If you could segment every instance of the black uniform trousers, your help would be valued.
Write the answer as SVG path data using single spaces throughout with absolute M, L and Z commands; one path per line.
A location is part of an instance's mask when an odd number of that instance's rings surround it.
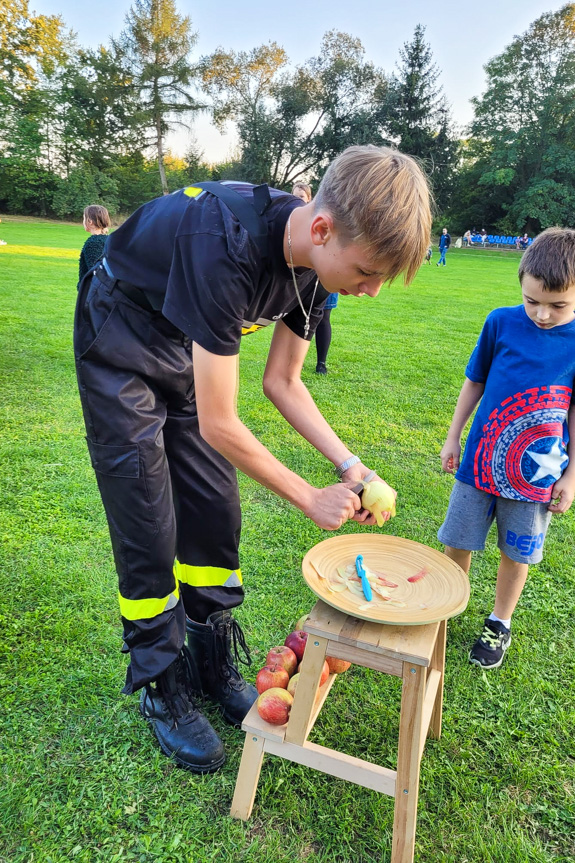
M 185 641 L 185 616 L 202 623 L 212 612 L 233 608 L 244 600 L 238 553 L 241 517 L 235 468 L 203 440 L 199 432 L 193 377 L 192 342 L 159 313 L 148 310 L 127 297 L 102 266 L 81 282 L 76 311 L 74 341 L 77 374 L 90 454 L 107 517 L 119 581 L 119 597 L 126 649 L 131 653 L 124 693 L 131 693 L 157 677 L 176 657 Z

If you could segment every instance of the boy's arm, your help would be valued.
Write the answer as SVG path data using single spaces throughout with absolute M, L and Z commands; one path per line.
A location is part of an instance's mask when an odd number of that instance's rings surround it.
M 237 356 L 222 356 L 210 353 L 194 342 L 193 350 L 194 376 L 200 433 L 207 442 L 239 469 L 282 497 L 288 500 L 325 530 L 336 530 L 362 509 L 360 499 L 346 484 L 340 483 L 321 489 L 316 488 L 286 467 L 264 447 L 237 416 L 236 401 L 239 365 Z M 342 462 L 351 453 L 342 445 Z
M 551 502 L 548 507 L 548 510 L 553 513 L 565 513 L 572 505 L 575 495 L 575 407 L 572 403 L 569 410 L 568 417 L 569 443 L 567 449 L 569 457 L 569 463 L 567 468 L 553 486 Z
M 466 377 L 459 396 L 445 443 L 440 453 L 442 468 L 445 472 L 453 473 L 459 468 L 461 449 L 461 436 L 467 422 L 483 395 L 485 384 L 472 381 Z
M 287 421 L 297 432 L 336 466 L 340 465 L 352 455 L 351 451 L 340 439 L 323 416 L 301 378 L 301 373 L 309 344 L 291 331 L 284 322 L 279 321 L 275 327 L 263 380 L 264 393 Z M 359 461 L 344 473 L 344 480 L 357 482 L 365 477 L 371 470 Z M 365 509 L 353 517 L 358 521 L 373 525 L 376 521 Z

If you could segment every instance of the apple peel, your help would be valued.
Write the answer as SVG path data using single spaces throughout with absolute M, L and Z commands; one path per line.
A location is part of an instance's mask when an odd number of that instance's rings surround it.
M 415 574 L 407 578 L 407 581 L 411 583 L 415 583 L 421 580 L 426 577 L 429 573 L 427 569 L 423 568 Z

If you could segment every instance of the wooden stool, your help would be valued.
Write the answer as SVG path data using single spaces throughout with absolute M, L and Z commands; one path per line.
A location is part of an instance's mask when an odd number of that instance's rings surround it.
M 251 815 L 264 753 L 269 753 L 394 797 L 394 825 L 391 863 L 413 863 L 420 764 L 427 735 L 440 738 L 445 654 L 446 621 L 416 626 L 393 626 L 363 621 L 340 612 L 318 600 L 304 626 L 309 635 L 301 668 L 301 674 L 288 723 L 283 726 L 274 726 L 260 719 L 255 703 L 242 724 L 246 737 L 231 810 L 231 816 L 245 820 Z M 326 655 L 403 678 L 400 716 L 397 770 L 392 770 L 306 741 L 337 674 L 332 674 L 320 689 L 318 685 Z

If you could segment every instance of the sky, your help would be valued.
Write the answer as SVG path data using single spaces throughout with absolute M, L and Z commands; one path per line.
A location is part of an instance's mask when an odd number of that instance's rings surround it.
M 441 73 L 439 81 L 451 106 L 453 118 L 460 130 L 473 118 L 470 97 L 482 95 L 485 85 L 484 63 L 504 50 L 516 35 L 522 34 L 537 17 L 544 13 L 557 11 L 565 5 L 565 0 L 502 0 L 498 3 L 465 3 L 460 0 L 350 0 L 282 0 L 272 3 L 261 0 L 176 0 L 179 12 L 190 17 L 198 36 L 194 58 L 209 54 L 219 47 L 229 50 L 248 50 L 273 40 L 284 48 L 293 66 L 318 54 L 324 32 L 335 29 L 359 38 L 364 46 L 366 58 L 389 74 L 393 72 L 399 59 L 399 49 L 412 38 L 415 26 L 420 23 L 426 27 L 426 41 L 430 44 L 435 62 Z M 87 5 L 76 0 L 29 0 L 30 9 L 43 14 L 60 14 L 67 26 L 76 32 L 80 44 L 88 48 L 107 43 L 111 35 L 119 35 L 131 0 L 101 0 Z M 175 155 L 183 155 L 193 137 L 207 162 L 221 161 L 232 155 L 235 141 L 233 134 L 222 135 L 212 126 L 208 116 L 195 120 L 191 130 L 173 134 L 167 142 Z

